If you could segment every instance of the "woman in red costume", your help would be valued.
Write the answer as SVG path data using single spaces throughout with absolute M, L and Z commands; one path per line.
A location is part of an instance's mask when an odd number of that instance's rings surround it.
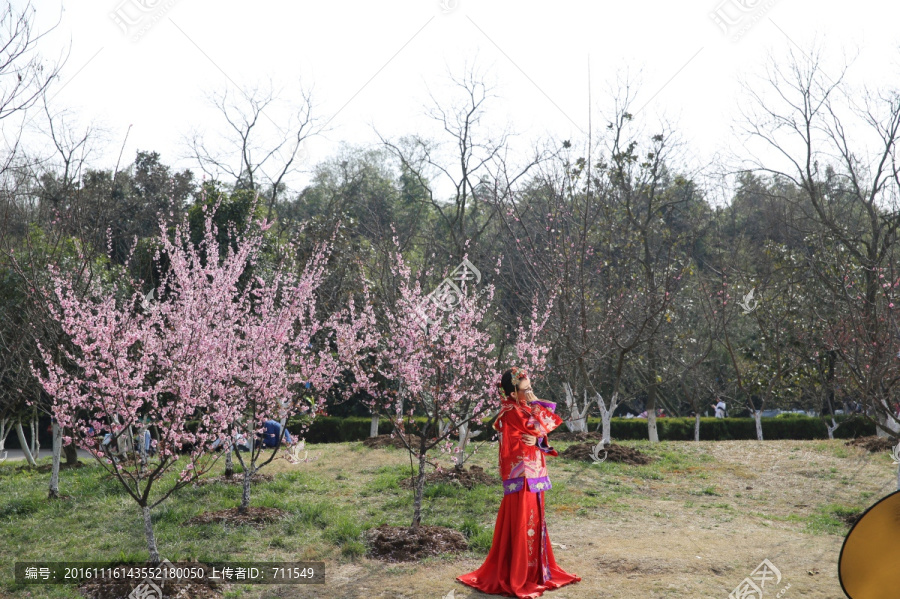
M 483 565 L 473 572 L 457 577 L 459 581 L 486 593 L 532 599 L 541 596 L 545 592 L 582 579 L 578 576 L 565 572 L 555 561 L 544 517 L 544 491 L 551 488 L 543 455 L 557 456 L 557 452 L 547 444 L 547 434 L 563 422 L 554 412 L 556 404 L 535 398 L 527 374 L 521 369 L 513 368 L 503 373 L 500 385 L 502 399 L 501 408 L 493 426 L 499 433 L 499 461 L 504 494 L 497 517 L 491 549 Z

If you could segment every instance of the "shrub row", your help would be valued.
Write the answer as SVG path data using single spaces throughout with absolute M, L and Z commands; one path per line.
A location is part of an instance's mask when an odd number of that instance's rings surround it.
M 369 436 L 371 420 L 364 417 L 317 417 L 304 436 L 309 443 L 343 442 L 363 440 Z M 798 415 L 762 418 L 763 437 L 768 440 L 785 439 L 807 440 L 828 438 L 825 419 Z M 700 435 L 701 440 L 726 440 L 757 439 L 754 418 L 701 418 Z M 659 440 L 694 440 L 694 418 L 667 418 L 657 419 Z M 835 438 L 851 438 L 876 435 L 875 424 L 857 416 L 837 416 L 836 420 L 840 423 L 834 434 Z M 614 418 L 611 423 L 611 436 L 617 440 L 641 440 L 647 438 L 647 421 L 643 419 Z M 384 418 L 379 421 L 379 434 L 391 433 L 391 423 Z M 588 430 L 595 431 L 601 423 L 599 418 L 589 418 Z M 489 422 L 479 427 L 485 430 L 480 439 L 492 432 Z M 564 432 L 568 430 L 563 424 L 557 431 Z M 425 418 L 417 418 L 416 422 L 422 425 Z M 288 423 L 288 430 L 292 430 L 293 423 Z
M 343 417 L 319 416 L 303 436 L 311 443 L 346 442 L 363 440 L 369 436 L 371 421 L 369 417 Z M 762 419 L 763 436 L 765 440 L 788 439 L 806 440 L 815 439 L 828 439 L 825 419 L 792 414 Z M 757 439 L 754 418 L 701 418 L 700 440 L 728 440 Z M 661 440 L 694 440 L 694 418 L 657 418 L 658 435 Z M 837 438 L 851 438 L 876 435 L 875 424 L 858 415 L 842 415 L 835 418 L 840 424 L 833 435 Z M 614 440 L 642 440 L 647 438 L 647 421 L 643 419 L 613 418 L 611 424 L 611 435 Z M 379 422 L 379 434 L 389 434 L 392 430 L 390 421 L 383 417 Z M 484 429 L 478 440 L 492 437 L 491 422 L 474 427 Z M 14 434 L 7 439 L 6 449 L 18 449 L 18 441 Z M 597 430 L 601 422 L 599 418 L 588 418 L 589 431 Z M 295 434 L 300 429 L 298 420 L 288 421 L 288 430 Z M 51 440 L 42 434 L 42 454 L 51 447 Z M 424 424 L 425 418 L 419 417 L 414 420 L 420 425 Z M 564 432 L 568 430 L 563 424 L 557 431 Z

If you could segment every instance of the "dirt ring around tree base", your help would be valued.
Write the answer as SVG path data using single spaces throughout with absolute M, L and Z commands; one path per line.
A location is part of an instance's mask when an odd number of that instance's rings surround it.
M 162 597 L 169 598 L 181 597 L 195 599 L 218 599 L 224 596 L 224 592 L 229 589 L 231 585 L 219 583 L 213 580 L 183 582 L 152 580 L 133 581 L 111 580 L 102 581 L 92 580 L 78 586 L 79 592 L 89 599 L 130 599 L 135 596 L 160 597 L 154 586 L 162 591 Z M 132 595 L 133 591 L 145 584 L 144 589 L 150 593 L 146 595 Z M 207 572 L 207 576 L 211 575 L 210 567 L 198 562 L 197 567 L 203 567 Z M 149 568 L 155 564 L 146 563 Z
M 605 447 L 601 447 L 597 454 L 602 461 L 606 451 L 607 458 L 603 461 L 622 463 L 632 465 L 645 465 L 650 463 L 656 459 L 654 457 L 644 454 L 635 449 L 615 444 L 611 444 Z M 593 443 L 583 443 L 585 444 L 572 445 L 558 455 L 563 458 L 582 461 L 587 461 L 594 462 L 593 454 L 597 445 Z
M 403 527 L 383 525 L 365 532 L 368 549 L 367 554 L 371 558 L 389 562 L 398 562 L 417 561 L 426 557 L 466 551 L 469 547 L 465 537 L 461 532 L 446 527 L 434 526 Z
M 497 477 L 487 473 L 480 466 L 472 465 L 467 471 L 464 466 L 460 471 L 455 468 L 445 469 L 440 472 L 435 471 L 425 474 L 425 485 L 436 484 L 444 482 L 454 484 L 458 484 L 467 489 L 472 489 L 475 485 L 480 484 L 491 486 L 500 484 L 501 480 Z M 399 483 L 403 488 L 413 488 L 417 480 L 417 476 L 413 476 L 415 477 L 402 479 Z
M 288 512 L 277 508 L 249 507 L 245 513 L 240 513 L 238 508 L 233 508 L 212 512 L 207 512 L 191 518 L 181 524 L 183 526 L 189 526 L 214 523 L 223 524 L 244 525 L 261 526 L 275 522 L 287 516 Z
M 845 445 L 852 446 L 862 447 L 869 452 L 889 451 L 897 444 L 890 437 L 868 436 L 866 437 L 859 437 L 851 439 L 845 442 Z

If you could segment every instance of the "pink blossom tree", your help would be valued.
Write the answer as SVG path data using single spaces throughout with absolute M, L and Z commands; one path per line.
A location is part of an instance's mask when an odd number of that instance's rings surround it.
M 54 401 L 52 412 L 62 427 L 71 427 L 74 437 L 64 438 L 91 452 L 100 464 L 115 476 L 141 508 L 151 561 L 160 560 L 150 516 L 151 509 L 213 467 L 219 454 L 211 450 L 215 441 L 233 435 L 245 421 L 253 434 L 271 416 L 287 417 L 310 408 L 290 399 L 294 386 L 308 382 L 318 390 L 329 388 L 343 369 L 359 370 L 354 363 L 370 341 L 358 333 L 372 318 L 370 306 L 357 313 L 354 304 L 323 321 L 316 317 L 314 290 L 321 279 L 328 252 L 322 245 L 299 276 L 293 268 L 260 269 L 261 274 L 241 284 L 242 276 L 258 262 L 263 233 L 271 226 L 264 221 L 247 227 L 248 232 L 221 254 L 212 212 L 206 214 L 204 239 L 195 245 L 190 240 L 187 221 L 176 227 L 171 241 L 162 222 L 156 263 L 165 252 L 168 266 L 161 280 L 159 301 L 116 282 L 107 294 L 95 286 L 83 298 L 74 292 L 71 281 L 52 270 L 58 305 L 48 307 L 71 341 L 74 351 L 63 350 L 61 359 L 39 345 L 47 373 L 33 367 L 34 374 Z M 253 454 L 245 469 L 242 508 L 249 506 L 249 480 L 259 467 Z M 148 453 L 143 436 L 148 422 L 156 423 L 161 438 Z M 119 446 L 123 455 L 112 457 L 97 435 L 109 430 L 109 447 Z M 180 473 L 175 480 L 163 477 L 180 466 Z M 135 429 L 139 429 L 139 444 L 132 443 Z M 314 337 L 324 347 L 313 350 Z
M 160 561 L 151 520 L 151 509 L 213 467 L 216 455 L 207 450 L 212 441 L 226 433 L 242 412 L 242 397 L 232 378 L 242 369 L 238 330 L 243 315 L 241 307 L 248 305 L 250 288 L 239 289 L 238 280 L 259 247 L 261 235 L 250 236 L 221 260 L 209 217 L 205 239 L 196 247 L 185 240 L 184 225 L 176 228 L 174 241 L 170 241 L 161 222 L 161 241 L 171 265 L 163 277 L 159 301 L 138 291 L 137 281 L 116 281 L 107 292 L 94 284 L 84 295 L 74 293 L 73 282 L 51 266 L 56 298 L 49 306 L 50 313 L 61 325 L 74 350 L 63 348 L 60 358 L 38 343 L 45 369 L 32 366 L 34 374 L 53 401 L 52 412 L 60 427 L 73 431 L 62 440 L 85 449 L 118 480 L 140 508 L 151 561 Z M 144 436 L 148 421 L 157 424 L 160 438 L 147 453 Z M 122 452 L 118 457 L 110 455 L 110 448 L 118 446 Z M 99 434 L 109 432 L 108 444 L 101 443 Z M 133 443 L 135 428 L 140 432 L 139 443 Z M 166 475 L 181 468 L 174 480 Z M 201 250 L 205 250 L 207 260 L 201 260 Z
M 370 376 L 361 369 L 361 362 L 375 346 L 371 334 L 375 327 L 374 317 L 367 289 L 365 306 L 358 312 L 352 297 L 346 308 L 323 319 L 317 315 L 315 292 L 322 282 L 330 249 L 322 243 L 297 276 L 295 264 L 280 269 L 268 280 L 257 276 L 252 294 L 253 307 L 241 315 L 238 330 L 242 342 L 238 354 L 242 369 L 234 377 L 240 381 L 243 410 L 242 416 L 254 432 L 261 433 L 267 420 L 280 420 L 279 436 L 270 452 L 266 452 L 263 444 L 256 442 L 257 434 L 248 436 L 250 446 L 247 459 L 238 451 L 236 455 L 243 469 L 243 491 L 239 512 L 244 513 L 249 509 L 252 476 L 275 458 L 285 436 L 287 419 L 295 415 L 306 416 L 295 433 L 303 433 L 324 406 L 326 393 L 334 387 L 345 370 L 352 371 L 357 378 L 344 393 L 352 393 L 366 386 Z M 306 394 L 303 389 L 311 389 L 312 393 Z
M 443 445 L 445 450 L 452 451 L 449 436 L 474 420 L 483 419 L 500 406 L 496 389 L 496 353 L 487 328 L 487 316 L 493 300 L 494 289 L 492 284 L 479 294 L 463 280 L 452 300 L 455 305 L 447 318 L 442 318 L 444 308 L 423 292 L 420 282 L 412 279 L 411 272 L 398 251 L 394 254 L 391 266 L 397 285 L 397 300 L 385 308 L 382 342 L 377 357 L 377 371 L 389 382 L 388 389 L 371 392 L 380 399 L 380 409 L 384 410 L 409 450 L 418 460 L 418 475 L 415 483 L 413 528 L 421 523 L 421 510 L 428 450 Z M 416 413 L 425 415 L 425 425 L 415 427 L 410 423 Z

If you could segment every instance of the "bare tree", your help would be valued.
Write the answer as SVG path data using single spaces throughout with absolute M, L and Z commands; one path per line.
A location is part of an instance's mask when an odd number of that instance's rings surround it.
M 734 265 L 730 284 L 727 273 L 723 273 L 722 288 L 717 294 L 718 307 L 726 316 L 722 332 L 723 342 L 731 361 L 738 386 L 755 420 L 758 441 L 763 439 L 761 415 L 766 405 L 770 405 L 775 397 L 786 393 L 804 365 L 804 353 L 797 346 L 815 341 L 806 334 L 802 318 L 804 307 L 809 300 L 804 279 L 806 275 L 804 261 L 777 244 L 769 243 L 765 251 L 773 258 L 773 268 L 767 272 L 749 273 Z M 742 347 L 735 343 L 735 330 L 742 328 L 746 331 L 748 326 L 752 327 L 751 337 L 756 340 Z M 753 310 L 747 311 L 747 305 L 739 302 L 740 293 L 748 296 L 752 289 L 754 298 Z M 752 326 L 743 320 L 750 319 Z
M 312 92 L 301 88 L 298 102 L 287 109 L 287 117 L 282 116 L 285 111 L 280 106 L 279 91 L 274 90 L 271 81 L 266 88 L 255 87 L 237 92 L 227 90 L 209 95 L 208 100 L 221 113 L 227 124 L 226 133 L 220 136 L 220 143 L 210 144 L 200 133 L 194 133 L 186 142 L 190 149 L 191 157 L 195 159 L 206 174 L 217 181 L 224 175 L 233 180 L 234 188 L 258 191 L 265 200 L 269 219 L 273 217 L 274 207 L 286 190 L 286 185 L 290 177 L 301 169 L 307 156 L 306 140 L 324 132 L 313 116 Z
M 0 16 L 0 122 L 16 114 L 22 114 L 43 96 L 64 65 L 66 57 L 62 57 L 55 63 L 46 63 L 36 49 L 39 42 L 59 24 L 59 20 L 53 27 L 42 33 L 34 31 L 34 15 L 36 10 L 30 0 L 20 11 L 15 11 L 12 4 L 8 3 L 6 8 Z
M 859 292 L 845 295 L 843 281 L 834 280 L 836 274 L 823 265 L 815 270 L 828 274 L 835 298 L 844 303 L 844 310 L 827 317 L 846 319 L 849 312 L 857 315 L 856 332 L 845 339 L 856 347 L 846 346 L 838 353 L 844 363 L 859 374 L 851 379 L 853 390 L 877 424 L 879 434 L 893 433 L 899 424 L 889 401 L 892 392 L 884 383 L 896 379 L 854 360 L 866 343 L 882 341 L 881 351 L 888 351 L 883 342 L 890 319 L 885 319 L 880 275 L 884 275 L 897 248 L 897 234 L 900 223 L 900 159 L 897 146 L 900 139 L 900 93 L 894 88 L 875 90 L 853 90 L 845 83 L 846 66 L 833 78 L 823 71 L 821 52 L 813 49 L 800 58 L 792 50 L 788 61 L 769 60 L 766 94 L 758 87 L 744 84 L 751 105 L 743 111 L 742 128 L 750 145 L 758 141 L 771 157 L 747 159 L 753 170 L 771 173 L 793 184 L 800 194 L 784 194 L 784 200 L 793 202 L 846 253 L 846 260 L 859 270 Z M 813 255 L 813 260 L 829 259 Z
M 425 113 L 438 124 L 444 137 L 434 141 L 415 134 L 392 142 L 376 132 L 382 143 L 396 155 L 405 171 L 411 174 L 426 193 L 426 200 L 437 214 L 448 242 L 442 251 L 450 261 L 458 261 L 466 254 L 478 261 L 481 238 L 494 222 L 498 207 L 508 200 L 529 171 L 548 157 L 546 152 L 536 148 L 522 166 L 512 167 L 508 154 L 510 134 L 507 129 L 497 134 L 485 133 L 482 121 L 491 100 L 497 97 L 494 84 L 485 83 L 485 78 L 475 66 L 467 66 L 462 76 L 448 75 L 453 88 L 460 96 L 444 104 L 429 92 L 432 104 Z M 450 198 L 436 197 L 434 187 L 438 179 L 448 182 L 453 190 Z
M 646 342 L 639 355 L 638 369 L 647 393 L 646 409 L 649 441 L 658 442 L 656 411 L 664 373 L 668 380 L 675 381 L 677 373 L 667 372 L 661 358 L 664 343 L 662 326 L 681 287 L 681 278 L 690 266 L 689 255 L 695 235 L 694 227 L 690 225 L 692 206 L 702 201 L 692 181 L 672 174 L 669 163 L 674 161 L 678 144 L 674 134 L 667 125 L 643 144 L 645 149 L 640 153 L 641 141 L 637 134 L 631 132 L 631 123 L 634 118 L 630 111 L 634 99 L 628 85 L 617 99 L 617 108 L 607 126 L 610 132 L 608 146 L 609 163 L 603 171 L 610 183 L 610 196 L 618 214 L 622 214 L 621 230 L 631 238 L 623 246 L 623 257 L 634 266 L 636 278 L 635 283 L 643 298 L 644 310 L 634 314 L 628 323 L 634 330 L 641 330 Z M 682 226 L 675 226 L 678 220 L 684 221 Z

